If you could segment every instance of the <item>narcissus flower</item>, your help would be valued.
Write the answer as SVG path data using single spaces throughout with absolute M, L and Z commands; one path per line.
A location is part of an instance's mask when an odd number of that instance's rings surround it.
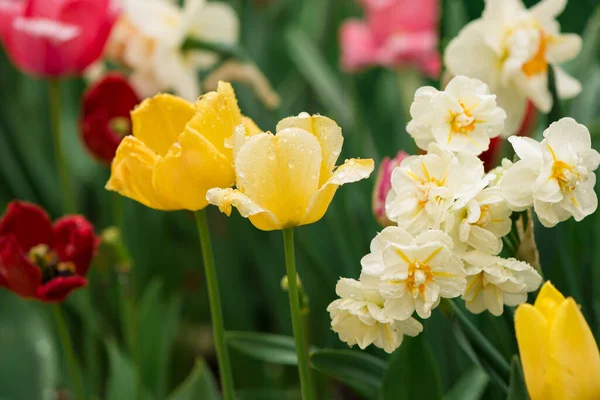
M 439 91 L 432 87 L 422 87 L 417 90 L 410 111 L 412 119 L 407 126 L 407 131 L 414 139 L 419 148 L 426 150 L 431 142 L 435 142 L 453 152 L 466 152 L 470 154 L 478 155 L 489 148 L 491 138 L 496 137 L 502 133 L 506 116 L 504 110 L 496 106 L 496 96 L 490 93 L 486 84 L 476 79 L 472 79 L 464 76 L 456 76 L 449 82 L 444 91 Z
M 48 215 L 39 206 L 25 202 L 15 201 L 10 204 L 0 222 L 0 285 L 27 299 L 33 298 L 46 302 L 60 302 L 72 291 L 87 284 L 85 277 L 99 241 L 94 232 L 93 226 L 82 216 L 69 216 L 61 218 L 52 225 Z
M 351 279 L 341 278 L 336 285 L 336 293 L 341 298 L 332 302 L 326 310 L 330 313 L 332 330 L 339 334 L 340 339 L 350 346 L 357 345 L 363 350 L 371 344 L 373 344 L 390 354 L 401 345 L 404 335 L 416 336 L 423 330 L 423 326 L 415 319 L 411 317 L 402 321 L 387 317 L 383 312 L 383 305 L 385 300 L 381 297 L 376 289 L 365 286 L 362 282 Z
M 386 157 L 381 161 L 378 172 L 372 195 L 372 208 L 375 218 L 381 226 L 389 226 L 395 224 L 387 218 L 385 211 L 385 202 L 388 194 L 391 188 L 391 181 L 392 171 L 409 155 L 403 151 L 399 151 L 393 159 Z
M 462 262 L 453 252 L 453 242 L 447 234 L 438 230 L 428 230 L 415 237 L 398 227 L 387 227 L 372 240 L 370 253 L 361 260 L 364 276 L 360 278 L 376 287 L 385 301 L 383 310 L 384 316 L 399 320 L 408 319 L 415 310 L 421 318 L 428 318 L 431 314 L 431 310 L 439 304 L 441 298 L 451 298 L 459 296 L 464 292 L 466 280 Z
M 16 66 L 29 74 L 45 77 L 58 77 L 68 75 L 78 75 L 101 56 L 106 42 L 119 11 L 115 1 L 109 0 L 0 0 L 0 37 L 9 56 Z
M 439 0 L 425 0 L 417 2 L 410 0 L 362 0 L 362 4 L 365 10 L 366 21 L 348 20 L 342 26 L 340 31 L 341 57 L 342 66 L 347 70 L 352 71 L 374 65 L 380 65 L 389 67 L 416 66 L 425 74 L 431 77 L 437 77 L 441 69 L 441 63 L 438 48 L 438 22 Z
M 108 58 L 123 65 L 132 70 L 131 82 L 142 97 L 150 97 L 162 91 L 170 90 L 189 101 L 194 101 L 200 93 L 197 74 L 199 69 L 212 67 L 218 60 L 218 56 L 214 52 L 204 51 L 182 51 L 182 45 L 188 36 L 212 43 L 228 45 L 234 44 L 238 41 L 239 24 L 236 14 L 229 4 L 222 2 L 207 2 L 203 0 L 186 0 L 182 9 L 169 0 L 126 0 L 124 12 L 116 25 L 107 47 Z
M 83 141 L 90 152 L 99 160 L 110 165 L 123 138 L 131 133 L 131 120 L 130 113 L 139 102 L 138 96 L 123 76 L 117 73 L 110 73 L 89 87 L 83 97 L 82 114 L 80 125 L 80 130 Z
M 544 139 L 541 143 L 529 138 L 512 137 L 509 139 L 520 159 L 504 173 L 500 186 L 506 200 L 513 209 L 522 210 L 532 205 L 542 224 L 548 228 L 573 216 L 577 222 L 597 210 L 598 200 L 594 188 L 596 177 L 594 173 L 600 163 L 600 154 L 591 147 L 591 138 L 588 129 L 571 118 L 564 118 L 552 124 L 544 132 Z
M 236 180 L 232 161 L 232 150 L 225 147 L 225 139 L 232 135 L 236 126 L 241 125 L 242 135 L 256 133 L 260 131 L 252 121 L 241 114 L 233 89 L 229 83 L 220 82 L 217 91 L 206 93 L 194 105 L 181 98 L 166 94 L 158 95 L 141 103 L 131 114 L 132 119 L 133 135 L 125 137 L 119 146 L 112 164 L 111 177 L 105 187 L 157 210 L 176 210 L 185 209 L 194 211 L 207 207 L 206 193 L 209 188 L 232 186 Z
M 343 140 L 341 129 L 332 119 L 322 116 L 303 113 L 296 117 L 288 117 L 277 124 L 277 134 L 261 133 L 248 138 L 238 128 L 233 140 L 236 181 L 236 189 L 212 189 L 208 191 L 207 198 L 210 203 L 218 206 L 221 211 L 230 216 L 232 206 L 236 207 L 242 216 L 249 218 L 253 225 L 262 230 L 278 230 L 313 223 L 322 218 L 339 186 L 367 178 L 374 169 L 373 159 L 350 159 L 337 168 L 335 165 L 342 148 Z
M 521 0 L 487 0 L 482 17 L 473 21 L 463 28 L 459 35 L 450 42 L 445 51 L 444 61 L 449 71 L 455 75 L 464 75 L 479 79 L 488 84 L 492 93 L 496 93 L 498 103 L 508 114 L 507 125 L 504 133 L 510 135 L 515 134 L 525 114 L 527 99 L 531 100 L 539 110 L 545 113 L 549 112 L 552 106 L 552 97 L 548 89 L 547 78 L 549 65 L 555 66 L 558 95 L 562 98 L 572 98 L 581 91 L 581 84 L 556 65 L 574 58 L 580 51 L 582 44 L 581 38 L 575 34 L 561 34 L 556 17 L 561 14 L 567 4 L 567 0 L 542 0 L 530 9 L 526 9 Z
M 596 399 L 600 398 L 600 354 L 593 335 L 580 310 L 573 298 L 565 298 L 550 282 L 546 282 L 539 293 L 534 305 L 523 304 L 518 307 L 515 314 L 515 330 L 528 393 L 532 400 Z
M 470 251 L 462 257 L 465 264 L 465 269 L 467 276 L 467 286 L 462 297 L 465 301 L 466 308 L 470 311 L 477 314 L 487 309 L 494 315 L 498 316 L 502 314 L 504 304 L 511 306 L 516 306 L 527 301 L 527 293 L 538 289 L 542 281 L 541 276 L 528 263 L 511 258 L 505 259 L 477 251 Z

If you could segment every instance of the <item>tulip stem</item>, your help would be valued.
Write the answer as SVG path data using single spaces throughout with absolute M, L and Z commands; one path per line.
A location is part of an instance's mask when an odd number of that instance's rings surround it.
M 58 330 L 62 345 L 66 358 L 67 364 L 69 368 L 74 394 L 74 398 L 77 400 L 83 400 L 85 399 L 83 386 L 80 378 L 78 365 L 74 353 L 71 339 L 62 309 L 60 304 L 54 304 L 53 309 Z
M 63 211 L 67 214 L 72 214 L 76 212 L 76 204 L 70 174 L 63 155 L 61 132 L 61 121 L 60 90 L 59 81 L 52 78 L 49 82 L 49 101 L 50 107 L 51 129 L 53 137 L 53 143 L 55 160 L 63 204 Z
M 210 235 L 206 215 L 205 209 L 195 212 L 196 222 L 200 240 L 207 284 L 215 344 L 220 374 L 223 396 L 225 400 L 234 400 L 234 388 L 232 372 L 229 357 L 228 350 L 225 341 L 225 335 L 221 303 L 218 284 L 217 273 L 215 267 Z
M 295 341 L 302 396 L 302 400 L 308 400 L 312 398 L 312 390 L 310 386 L 310 379 L 308 359 L 304 338 L 304 332 L 302 324 L 302 313 L 300 307 L 300 303 L 295 262 L 294 239 L 293 228 L 283 229 L 283 234 L 288 284 L 288 290 L 293 331 Z

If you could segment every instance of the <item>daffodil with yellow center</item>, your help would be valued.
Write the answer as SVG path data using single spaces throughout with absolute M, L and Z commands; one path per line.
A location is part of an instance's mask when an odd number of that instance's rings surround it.
M 568 399 L 573 400 L 596 399 L 600 398 L 600 353 L 591 331 L 575 301 L 571 298 L 565 298 L 550 282 L 546 282 L 539 293 L 534 305 L 523 304 L 518 307 L 515 316 L 515 329 L 524 372 L 525 380 L 531 400 L 559 400 Z
M 235 182 L 232 150 L 224 146 L 225 139 L 232 135 L 236 126 L 242 126 L 243 135 L 261 132 L 252 121 L 241 114 L 234 91 L 229 83 L 220 82 L 217 91 L 205 94 L 194 105 L 181 98 L 167 94 L 161 94 L 146 100 L 131 113 L 132 119 L 133 135 L 123 139 L 112 164 L 111 176 L 106 188 L 157 210 L 200 210 L 207 206 L 206 194 L 209 189 L 216 187 L 231 187 Z
M 367 178 L 374 169 L 373 159 L 350 159 L 336 169 L 335 165 L 342 148 L 343 139 L 340 127 L 332 120 L 323 116 L 302 113 L 297 117 L 289 117 L 279 122 L 276 135 L 269 133 L 261 133 L 247 138 L 244 129 L 237 129 L 232 144 L 235 156 L 236 189 L 215 188 L 208 191 L 207 198 L 210 203 L 218 205 L 220 210 L 230 216 L 232 205 L 237 208 L 242 216 L 249 218 L 253 225 L 262 230 L 279 230 L 312 223 L 323 217 L 337 189 L 341 185 Z

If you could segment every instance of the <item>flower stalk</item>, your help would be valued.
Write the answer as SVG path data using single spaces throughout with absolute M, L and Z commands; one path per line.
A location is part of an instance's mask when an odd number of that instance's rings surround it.
M 214 338 L 220 374 L 223 396 L 225 400 L 234 400 L 234 388 L 233 379 L 228 352 L 225 341 L 225 335 L 221 303 L 219 291 L 217 275 L 215 267 L 210 234 L 206 217 L 206 211 L 203 209 L 195 212 L 197 227 L 199 235 L 208 290 L 209 299 Z
M 78 365 L 74 353 L 70 336 L 63 312 L 60 304 L 54 304 L 53 307 L 54 314 L 61 342 L 66 358 L 73 387 L 74 395 L 74 399 L 79 400 L 84 400 L 85 398 L 83 385 L 78 372 Z

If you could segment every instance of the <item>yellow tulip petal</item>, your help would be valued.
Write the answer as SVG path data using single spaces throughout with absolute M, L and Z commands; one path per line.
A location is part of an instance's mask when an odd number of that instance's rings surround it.
M 229 188 L 226 189 L 214 188 L 207 192 L 207 198 L 208 202 L 219 207 L 220 211 L 224 213 L 228 216 L 231 214 L 232 206 L 236 207 L 242 216 L 250 219 L 253 225 L 259 229 L 266 231 L 280 229 L 280 224 L 275 215 L 259 206 L 243 193 L 238 190 Z
M 299 116 L 286 118 L 280 121 L 277 126 L 277 132 L 287 128 L 299 128 L 309 132 L 316 136 L 321 146 L 323 162 L 320 174 L 319 186 L 321 186 L 331 177 L 338 158 L 341 152 L 343 142 L 343 138 L 341 129 L 336 122 L 326 117 L 318 115 L 311 116 L 306 113 L 301 113 Z
M 307 131 L 295 128 L 288 128 L 275 135 L 264 133 L 250 137 L 244 145 L 240 148 L 235 160 L 237 187 L 262 208 L 273 213 L 281 223 L 280 229 L 298 225 L 302 219 L 311 197 L 318 189 L 319 172 L 321 165 L 321 150 L 317 139 Z
M 242 121 L 246 129 L 246 132 L 248 136 L 252 136 L 263 132 L 250 117 L 242 116 Z
M 152 184 L 153 169 L 159 157 L 140 140 L 132 136 L 126 136 L 118 147 L 116 155 L 112 163 L 111 174 L 110 178 L 106 185 L 106 189 L 117 192 L 122 195 L 137 201 L 151 208 L 162 210 L 169 210 L 178 209 L 177 204 L 173 203 L 159 195 L 154 188 Z
M 231 187 L 235 182 L 235 175 L 231 159 L 219 152 L 211 142 L 194 130 L 187 127 L 163 159 L 157 161 L 154 172 L 153 184 L 157 191 L 165 197 L 179 204 L 179 208 L 195 211 L 207 206 L 206 194 L 209 189 L 217 187 Z
M 534 304 L 535 308 L 539 310 L 544 316 L 547 321 L 551 325 L 555 315 L 556 311 L 560 305 L 564 302 L 565 298 L 552 284 L 549 280 L 542 287 L 538 295 Z
M 523 304 L 517 307 L 515 314 L 515 330 L 524 373 L 525 380 L 529 394 L 532 400 L 550 399 L 553 397 L 548 397 L 547 386 L 547 377 L 549 356 L 548 339 L 548 325 L 542 313 L 534 307 L 528 304 Z
M 189 120 L 194 116 L 195 110 L 192 104 L 181 98 L 168 94 L 159 94 L 150 99 L 144 100 L 131 114 L 132 119 L 133 135 L 144 143 L 149 148 L 159 155 L 164 156 L 183 131 Z
M 550 329 L 550 363 L 548 381 L 549 388 L 555 399 L 600 399 L 600 354 L 592 333 L 578 306 L 572 298 L 568 298 L 557 309 L 553 324 Z
M 308 224 L 315 222 L 322 218 L 334 196 L 338 187 L 344 184 L 354 182 L 368 178 L 374 169 L 374 163 L 372 159 L 349 159 L 342 165 L 338 167 L 330 178 L 312 197 L 301 225 Z

